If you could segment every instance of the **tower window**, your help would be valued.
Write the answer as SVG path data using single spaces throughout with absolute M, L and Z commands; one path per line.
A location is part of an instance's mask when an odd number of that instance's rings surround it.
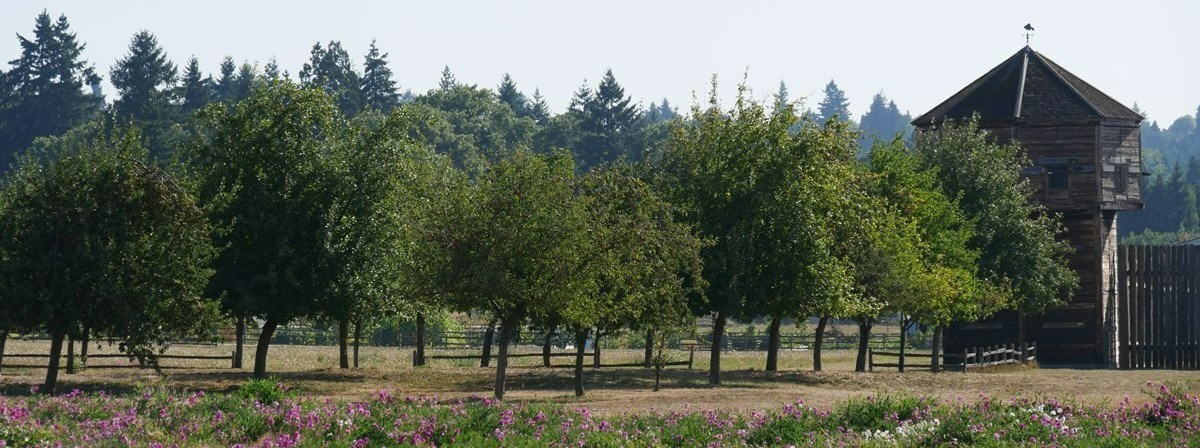
M 1123 193 L 1127 191 L 1128 181 L 1128 165 L 1116 165 L 1113 175 L 1114 191 L 1117 193 Z
M 1060 169 L 1053 169 L 1047 173 L 1047 191 L 1062 192 L 1068 190 L 1068 174 L 1066 169 L 1058 168 Z

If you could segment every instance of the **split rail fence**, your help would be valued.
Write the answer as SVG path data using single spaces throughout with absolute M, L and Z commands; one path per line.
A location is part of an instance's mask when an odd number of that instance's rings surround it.
M 1035 342 L 1020 346 L 1013 344 L 999 345 L 964 349 L 963 353 L 959 354 L 943 353 L 939 364 L 944 371 L 956 370 L 965 373 L 970 369 L 974 369 L 1009 364 L 1025 364 L 1036 361 L 1037 346 Z M 867 370 L 873 372 L 876 367 L 896 368 L 901 372 L 907 370 L 931 370 L 931 353 L 919 353 L 905 352 L 904 361 L 900 361 L 900 353 L 895 351 L 883 351 L 868 349 L 867 356 Z M 925 361 L 917 363 L 910 363 L 907 358 L 917 358 Z M 876 362 L 875 357 L 886 358 L 885 362 Z M 890 361 L 895 358 L 894 362 Z

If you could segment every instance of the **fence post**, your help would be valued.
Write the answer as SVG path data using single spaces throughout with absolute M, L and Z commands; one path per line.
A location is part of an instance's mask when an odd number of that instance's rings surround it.
M 697 344 L 689 344 L 689 351 L 688 370 L 692 370 L 694 361 L 694 355 Z
M 869 372 L 873 372 L 873 351 L 869 346 L 867 349 L 868 371 Z
M 233 350 L 230 357 L 231 361 L 231 369 L 235 369 L 238 368 L 237 363 L 236 352 L 237 354 L 236 350 Z

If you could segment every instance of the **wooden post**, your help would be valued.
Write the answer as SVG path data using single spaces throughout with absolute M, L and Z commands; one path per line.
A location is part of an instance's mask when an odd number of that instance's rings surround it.
M 231 351 L 230 359 L 231 361 L 231 369 L 235 369 L 238 368 L 237 352 L 236 349 Z
M 968 348 L 964 348 L 963 351 L 962 355 L 963 355 L 961 363 L 962 363 L 962 372 L 965 374 L 967 371 L 967 357 L 969 350 Z
M 688 371 L 693 369 L 695 349 L 696 349 L 696 344 L 688 344 L 689 350 Z

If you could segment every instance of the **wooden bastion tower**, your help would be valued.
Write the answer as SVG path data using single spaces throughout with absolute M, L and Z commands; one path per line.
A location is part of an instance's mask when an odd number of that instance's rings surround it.
M 1140 125 L 1143 117 L 1027 46 L 913 122 L 918 129 L 934 131 L 945 121 L 962 121 L 978 115 L 980 126 L 1001 143 L 1016 142 L 1027 152 L 1030 164 L 1021 174 L 1030 181 L 1038 201 L 1060 216 L 1067 231 L 1063 236 L 1075 250 L 1069 259 L 1070 267 L 1079 275 L 1079 288 L 1070 302 L 1039 315 L 1025 317 L 1026 340 L 1037 342 L 1039 363 L 1112 365 L 1117 354 L 1114 328 L 1118 265 L 1117 212 L 1143 209 L 1139 183 L 1142 178 Z M 1020 323 L 1018 314 L 1008 310 L 980 322 L 955 324 L 945 330 L 946 353 L 961 353 L 964 348 L 1016 342 Z

